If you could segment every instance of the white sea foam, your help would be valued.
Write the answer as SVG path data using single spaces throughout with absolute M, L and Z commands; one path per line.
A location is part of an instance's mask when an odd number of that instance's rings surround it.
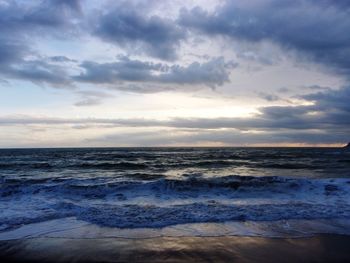
M 3 185 L 1 189 L 3 196 L 0 202 L 0 229 L 7 230 L 27 224 L 72 216 L 80 220 L 102 226 L 121 228 L 162 228 L 181 224 L 198 223 L 218 223 L 230 221 L 241 222 L 275 222 L 283 220 L 314 220 L 325 219 L 330 220 L 339 219 L 346 220 L 350 219 L 350 180 L 342 178 L 324 179 L 291 178 L 281 177 L 249 177 L 231 176 L 215 178 L 203 178 L 198 176 L 181 179 L 161 179 L 150 181 L 103 181 L 99 183 L 90 179 L 83 180 L 49 181 L 40 184 L 19 182 L 19 184 Z

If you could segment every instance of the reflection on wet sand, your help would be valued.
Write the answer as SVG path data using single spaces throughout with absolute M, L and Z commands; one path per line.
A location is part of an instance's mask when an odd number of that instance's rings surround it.
M 14 261 L 59 262 L 163 262 L 335 262 L 350 262 L 350 254 L 348 250 L 350 242 L 350 236 L 334 235 L 320 235 L 316 237 L 288 239 L 277 238 L 243 237 L 165 237 L 142 239 L 109 238 L 97 239 L 38 238 L 6 241 L 0 241 L 1 255 L 3 259 Z

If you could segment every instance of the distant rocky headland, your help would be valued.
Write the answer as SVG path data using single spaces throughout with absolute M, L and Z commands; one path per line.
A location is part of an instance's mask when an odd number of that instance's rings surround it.
M 349 149 L 350 149 L 350 142 L 345 146 L 342 148 Z

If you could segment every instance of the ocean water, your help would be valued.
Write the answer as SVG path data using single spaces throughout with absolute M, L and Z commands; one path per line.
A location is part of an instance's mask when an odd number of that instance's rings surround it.
M 350 233 L 350 152 L 340 148 L 78 148 L 74 149 L 0 149 L 0 232 L 10 231 L 30 224 L 70 218 L 98 226 L 122 230 L 153 229 L 165 229 L 179 225 L 193 224 L 200 227 L 202 223 L 225 224 L 233 224 L 246 221 L 252 226 L 263 223 L 265 228 L 272 228 L 281 222 L 315 221 L 322 222 L 314 232 L 321 231 L 331 221 L 339 225 L 334 232 Z

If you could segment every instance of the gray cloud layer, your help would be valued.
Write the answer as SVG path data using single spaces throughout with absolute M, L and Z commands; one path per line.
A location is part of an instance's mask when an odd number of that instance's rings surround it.
M 69 31 L 73 24 L 72 19 L 80 13 L 80 2 L 76 0 L 69 1 L 65 0 L 48 0 L 40 2 L 26 3 L 19 4 L 15 1 L 8 0 L 0 3 L 0 75 L 12 79 L 27 80 L 39 84 L 49 84 L 57 86 L 69 85 L 70 81 L 65 69 L 57 64 L 53 64 L 40 57 L 36 51 L 34 51 L 30 45 L 32 37 L 44 37 L 50 35 L 54 35 L 61 36 Z
M 175 118 L 165 121 L 145 119 L 62 119 L 52 118 L 8 117 L 0 118 L 0 125 L 6 126 L 11 125 L 58 125 L 62 124 L 75 125 L 80 128 L 88 128 L 91 126 L 102 125 L 105 127 L 117 127 L 121 126 L 132 127 L 167 127 L 181 129 L 189 129 L 196 134 L 198 140 L 200 139 L 199 134 L 208 141 L 220 141 L 220 136 L 224 136 L 221 142 L 238 143 L 242 143 L 235 139 L 246 136 L 245 138 L 265 139 L 265 142 L 278 142 L 282 139 L 286 142 L 339 143 L 346 141 L 350 131 L 350 105 L 346 102 L 350 100 L 350 88 L 345 88 L 337 91 L 328 91 L 316 93 L 304 96 L 304 98 L 314 102 L 314 105 L 290 107 L 292 106 L 276 106 L 264 107 L 260 109 L 261 114 L 248 118 Z M 264 132 L 261 134 L 247 133 L 241 133 L 250 130 Z M 228 131 L 218 131 L 218 129 L 235 129 Z M 270 135 L 277 135 L 272 139 L 266 140 Z M 184 138 L 179 135 L 180 143 Z M 209 140 L 211 134 L 213 140 Z
M 102 136 L 92 139 L 87 139 L 85 143 L 96 143 L 104 145 L 123 145 L 122 143 L 127 141 L 129 146 L 158 146 L 171 145 L 175 146 L 184 145 L 195 145 L 202 146 L 207 144 L 216 145 L 234 145 L 243 146 L 247 145 L 258 144 L 267 146 L 282 142 L 291 144 L 295 143 L 316 144 L 331 144 L 337 142 L 345 142 L 348 138 L 347 134 L 332 133 L 334 134 L 316 133 L 313 131 L 269 131 L 257 134 L 255 133 L 242 133 L 236 130 L 228 129 L 224 130 L 204 130 L 189 132 L 182 134 L 170 133 L 166 130 L 151 132 L 124 133 L 112 135 Z
M 15 1 L 6 0 L 0 6 L 0 59 L 2 66 L 0 73 L 8 77 L 56 84 L 62 82 L 65 86 L 69 81 L 68 73 L 47 61 L 43 62 L 38 58 L 34 58 L 36 53 L 29 44 L 32 37 L 40 38 L 50 36 L 61 37 L 78 37 L 81 31 L 127 49 L 131 53 L 144 53 L 161 59 L 172 60 L 176 58 L 178 49 L 189 34 L 196 35 L 223 36 L 234 39 L 258 43 L 264 40 L 272 41 L 287 49 L 292 49 L 302 54 L 303 59 L 311 59 L 322 63 L 348 76 L 350 68 L 350 35 L 345 33 L 350 31 L 350 9 L 347 1 L 284 0 L 252 1 L 247 2 L 237 1 L 226 1 L 213 12 L 208 12 L 199 6 L 189 10 L 182 9 L 178 18 L 172 20 L 152 14 L 151 8 L 122 1 L 113 4 L 111 8 L 95 13 L 93 18 L 91 13 L 84 14 L 81 1 L 58 0 L 33 1 L 33 3 L 19 4 Z M 227 80 L 227 73 L 222 68 L 222 64 L 217 61 L 204 65 L 195 62 L 187 68 L 176 66 L 169 69 L 169 74 L 163 74 L 157 79 L 150 72 L 156 65 L 146 62 L 135 72 L 134 65 L 129 72 L 120 68 L 137 62 L 130 59 L 127 64 L 125 60 L 112 63 L 101 63 L 94 61 L 81 62 L 81 67 L 87 72 L 74 79 L 93 83 L 110 82 L 114 80 L 148 81 L 152 79 L 157 82 L 178 83 L 181 78 L 185 84 L 195 84 L 207 82 L 208 86 L 220 85 Z M 54 61 L 64 63 L 63 59 Z M 219 69 L 214 72 L 215 65 Z
M 176 51 L 180 44 L 180 41 L 184 39 L 186 35 L 186 32 L 170 19 L 166 19 L 155 15 L 147 16 L 141 6 L 136 6 L 126 2 L 122 1 L 115 8 L 104 13 L 98 18 L 96 27 L 94 31 L 96 35 L 109 42 L 125 47 L 130 46 L 134 49 L 138 49 L 142 52 L 161 59 L 172 60 L 177 57 Z
M 21 33 L 27 36 L 33 34 L 33 30 L 45 35 L 54 33 L 49 28 L 63 28 L 71 27 L 73 22 L 72 21 L 81 11 L 80 0 L 53 0 L 37 1 L 18 3 L 12 0 L 3 0 L 0 5 L 0 31 L 15 34 Z
M 324 63 L 328 66 L 332 66 L 338 71 L 342 73 L 348 74 L 350 70 L 350 34 L 345 33 L 350 31 L 350 5 L 348 1 L 334 1 L 324 0 L 320 1 L 306 0 L 269 0 L 265 1 L 227 1 L 221 6 L 211 13 L 206 11 L 199 6 L 190 10 L 184 9 L 181 11 L 179 22 L 183 26 L 211 36 L 215 35 L 219 35 L 251 42 L 259 42 L 263 40 L 267 40 L 272 41 L 288 49 L 293 49 L 314 60 Z
M 188 89 L 206 86 L 212 88 L 228 83 L 231 71 L 236 65 L 221 57 L 183 63 L 175 61 L 179 56 L 179 50 L 190 37 L 197 37 L 206 36 L 214 40 L 218 36 L 228 42 L 235 40 L 243 44 L 248 43 L 259 44 L 264 41 L 270 41 L 287 51 L 292 50 L 302 59 L 319 63 L 339 74 L 348 77 L 350 72 L 350 1 L 312 0 L 225 1 L 213 11 L 207 11 L 201 7 L 181 10 L 178 17 L 166 18 L 151 12 L 152 8 L 125 2 L 111 3 L 111 8 L 93 12 L 84 12 L 85 3 L 77 0 L 62 0 L 22 1 L 6 0 L 0 2 L 0 81 L 5 84 L 12 79 L 32 82 L 57 87 L 71 87 L 77 84 L 105 85 L 109 87 L 141 93 L 175 89 L 181 87 Z M 0 118 L 0 125 L 25 124 L 104 124 L 113 126 L 168 127 L 183 129 L 201 129 L 203 138 L 210 135 L 208 131 L 223 128 L 241 130 L 257 130 L 272 133 L 277 130 L 280 138 L 288 140 L 338 142 L 336 138 L 345 138 L 350 132 L 350 89 L 348 85 L 338 90 L 320 89 L 318 93 L 310 89 L 310 94 L 298 97 L 313 103 L 314 105 L 262 107 L 259 115 L 249 118 L 236 118 L 196 119 L 177 118 L 166 121 L 147 120 L 139 119 L 134 120 L 84 119 L 77 120 L 65 119 Z M 82 39 L 82 35 L 116 45 L 133 56 L 141 54 L 149 57 L 144 59 L 133 59 L 129 56 L 120 56 L 111 62 L 79 59 L 79 61 L 60 54 L 48 56 L 35 49 L 34 42 L 38 40 L 57 39 Z M 82 94 L 75 106 L 86 106 L 99 104 L 104 94 Z M 278 100 L 280 96 L 263 91 L 257 92 L 259 96 L 270 102 Z M 68 72 L 69 65 L 73 65 L 80 74 Z M 218 137 L 226 138 L 230 133 L 216 132 Z M 314 137 L 310 135 L 312 130 L 318 130 L 318 135 Z
M 164 84 L 177 84 L 181 85 L 185 84 L 196 85 L 204 85 L 214 87 L 229 81 L 229 69 L 233 66 L 232 63 L 225 63 L 224 58 L 216 58 L 204 63 L 195 62 L 186 67 L 177 65 L 169 66 L 159 63 L 144 62 L 137 60 L 132 60 L 127 57 L 119 57 L 118 61 L 111 63 L 99 63 L 88 61 L 82 63 L 81 67 L 86 71 L 78 76 L 74 77 L 76 81 L 89 82 L 99 84 L 116 84 L 124 81 L 131 82 L 140 82 L 145 83 L 150 82 Z
M 69 85 L 70 81 L 65 69 L 61 66 L 54 64 L 48 62 L 39 58 L 30 58 L 31 51 L 23 44 L 19 43 L 12 44 L 4 40 L 0 42 L 0 74 L 4 77 L 12 79 L 27 80 L 36 83 L 41 84 L 45 83 L 60 86 L 65 85 Z

